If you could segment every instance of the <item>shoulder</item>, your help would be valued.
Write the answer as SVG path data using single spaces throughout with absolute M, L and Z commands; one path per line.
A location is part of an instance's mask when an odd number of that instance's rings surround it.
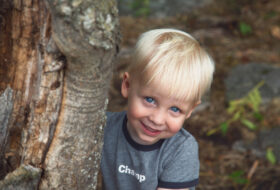
M 176 149 L 178 149 L 178 147 L 182 147 L 180 149 L 188 151 L 193 150 L 197 150 L 198 148 L 198 144 L 196 140 L 193 135 L 192 135 L 186 130 L 182 128 L 181 130 L 172 137 L 166 140 L 165 144 L 170 148 L 172 147 Z
M 113 123 L 115 123 L 122 122 L 126 114 L 126 112 L 124 111 L 122 112 L 106 112 L 107 121 L 107 125 Z
M 195 186 L 198 182 L 199 174 L 199 161 L 198 148 L 198 144 L 196 140 L 187 130 L 181 129 L 178 133 L 169 139 L 166 139 L 163 144 L 164 145 L 164 149 L 162 153 L 161 165 L 161 169 L 159 177 L 159 187 L 170 187 L 171 186 L 176 189 L 191 187 Z
M 177 133 L 178 137 L 178 138 L 182 138 L 183 139 L 182 142 L 184 146 L 187 146 L 191 148 L 192 149 L 198 149 L 198 144 L 194 136 L 190 134 L 187 130 L 183 129 L 182 129 Z
M 120 129 L 123 124 L 125 116 L 126 116 L 126 112 L 124 111 L 122 112 L 106 112 L 106 117 L 107 117 L 106 121 L 106 125 L 104 131 L 105 137 L 111 134 L 112 135 L 113 135 Z
M 116 142 L 117 140 L 120 136 L 121 131 L 125 116 L 126 116 L 126 113 L 124 112 L 106 112 L 107 122 L 106 120 L 106 125 L 104 129 L 104 141 L 103 150 L 112 149 L 113 145 L 116 145 Z
M 189 132 L 184 129 L 181 129 L 177 134 L 170 138 L 165 140 L 163 144 L 163 161 L 162 163 L 164 166 L 171 165 L 173 166 L 176 165 L 179 167 L 186 165 L 187 168 L 191 165 L 196 167 L 194 168 L 199 168 L 199 157 L 198 144 L 196 140 Z

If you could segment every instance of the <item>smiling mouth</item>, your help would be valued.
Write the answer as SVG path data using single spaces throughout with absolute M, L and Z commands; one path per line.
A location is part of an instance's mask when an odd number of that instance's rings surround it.
M 143 129 L 143 130 L 145 133 L 146 134 L 149 136 L 156 136 L 160 134 L 161 132 L 161 131 L 153 129 L 147 126 L 143 123 L 141 122 Z

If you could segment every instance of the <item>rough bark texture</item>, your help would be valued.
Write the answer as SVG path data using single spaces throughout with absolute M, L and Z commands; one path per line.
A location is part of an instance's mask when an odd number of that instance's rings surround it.
M 61 110 L 59 119 L 51 145 L 45 161 L 45 171 L 40 188 L 47 189 L 50 187 L 57 189 L 61 188 L 72 189 L 94 189 L 96 184 L 103 138 L 103 129 L 105 122 L 105 113 L 107 98 L 107 93 L 112 70 L 112 60 L 116 53 L 117 27 L 118 29 L 117 11 L 115 2 L 110 0 L 96 1 L 88 0 L 80 1 L 54 1 L 50 2 L 50 8 L 52 15 L 53 38 L 61 51 L 67 58 L 67 67 L 65 71 L 65 83 Z
M 6 162 L 4 158 L 5 155 L 4 152 L 7 140 L 8 134 L 9 136 L 8 126 L 10 115 L 12 111 L 13 104 L 12 99 L 12 94 L 13 92 L 11 88 L 7 88 L 4 92 L 4 93 L 0 95 L 0 106 L 1 104 L 0 111 L 0 180 L 2 179 L 7 171 L 7 167 Z
M 5 33 L 0 36 L 8 38 L 4 40 L 4 44 L 1 48 L 2 52 L 6 52 L 3 56 L 1 60 L 1 70 L 4 75 L 2 79 L 7 83 L 2 83 L 1 87 L 4 88 L 9 84 L 14 91 L 13 96 L 13 110 L 9 124 L 9 132 L 8 149 L 6 153 L 12 171 L 22 163 L 31 164 L 37 167 L 41 167 L 50 143 L 58 116 L 62 97 L 63 75 L 62 65 L 63 60 L 61 55 L 51 39 L 51 18 L 44 1 L 34 0 L 15 0 L 11 2 L 2 2 L 9 4 L 5 10 L 3 27 L 5 32 L 10 33 L 10 35 Z M 11 50 L 6 51 L 5 47 Z
M 9 115 L 8 132 L 6 125 L 5 134 L 9 134 L 7 143 L 0 148 L 0 165 L 6 164 L 1 159 L 5 153 L 5 159 L 12 168 L 8 169 L 12 171 L 21 166 L 30 165 L 43 170 L 41 179 L 38 185 L 39 189 L 95 189 L 96 184 L 103 138 L 103 129 L 105 122 L 105 112 L 107 101 L 107 93 L 112 70 L 112 62 L 116 53 L 119 33 L 118 18 L 115 0 L 52 0 L 47 1 L 33 0 L 0 0 L 0 27 L 0 92 L 3 92 L 9 85 L 13 90 L 13 109 Z M 7 176 L 1 184 L 6 184 L 11 178 Z
M 6 150 L 5 155 L 10 166 L 9 170 L 13 170 L 20 165 L 20 159 L 22 151 L 21 138 L 22 130 L 27 127 L 28 120 L 30 115 L 31 104 L 37 101 L 38 88 L 39 84 L 38 84 L 41 73 L 38 69 L 43 63 L 40 56 L 40 31 L 42 21 L 40 16 L 40 12 L 44 6 L 37 1 L 26 0 L 24 1 L 16 0 L 12 1 L 4 0 L 0 0 L 1 8 L 1 22 L 0 39 L 1 43 L 0 48 L 1 53 L 0 60 L 0 80 L 1 78 L 0 88 L 1 92 L 9 86 L 13 89 L 13 110 L 10 115 L 9 124 L 9 136 L 7 144 L 7 148 L 3 148 L 1 152 Z
M 12 6 L 12 2 L 9 0 L 0 0 L 0 51 L 0 92 L 3 92 L 6 88 L 11 79 L 11 76 L 9 76 L 9 70 L 12 69 L 10 64 L 11 60 L 12 44 L 11 35 L 11 31 L 12 23 L 11 25 L 12 14 L 12 10 L 11 12 Z
M 1 181 L 0 182 L 0 189 L 7 190 L 32 190 L 37 189 L 40 178 L 41 173 L 41 169 L 35 168 L 29 165 L 25 166 L 26 165 L 22 165 L 22 166 L 18 168 L 14 171 L 6 176 L 5 180 Z

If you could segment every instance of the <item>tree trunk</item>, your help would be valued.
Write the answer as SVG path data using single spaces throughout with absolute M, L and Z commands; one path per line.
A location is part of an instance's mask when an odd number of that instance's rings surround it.
M 10 188 L 18 187 L 22 188 L 22 184 L 29 184 L 25 189 L 30 189 L 30 185 L 40 189 L 95 189 L 96 185 L 103 137 L 103 129 L 105 122 L 105 112 L 107 101 L 107 93 L 112 71 L 112 63 L 116 53 L 119 34 L 118 18 L 115 0 L 51 0 L 47 1 L 33 0 L 0 0 L 0 92 L 2 99 L 0 111 L 5 111 L 5 117 L 0 118 L 1 125 L 0 130 L 0 179 L 4 177 L 6 173 L 15 170 L 13 175 L 8 175 L 0 184 L 0 188 L 8 184 Z M 18 186 L 12 186 L 10 181 L 17 176 L 25 175 L 25 173 L 33 177 L 27 178 L 22 177 L 23 181 L 27 179 L 32 180 L 31 184 L 25 182 Z M 33 180 L 34 175 L 39 176 L 39 180 Z M 2 105 L 6 105 L 5 110 Z

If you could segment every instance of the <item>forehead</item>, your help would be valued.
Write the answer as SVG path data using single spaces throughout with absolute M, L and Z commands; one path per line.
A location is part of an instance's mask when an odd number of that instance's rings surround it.
M 194 84 L 196 81 L 192 79 L 191 80 L 191 76 L 186 76 L 184 72 L 179 73 L 171 72 L 163 72 L 159 73 L 155 72 L 144 72 L 141 78 L 137 77 L 140 81 L 140 84 L 144 86 L 150 87 L 151 91 L 160 93 L 170 98 L 182 101 L 195 102 L 199 100 L 199 97 L 197 93 L 198 89 L 198 85 Z
M 150 96 L 154 98 L 163 98 L 167 100 L 169 100 L 177 104 L 181 104 L 179 103 L 186 104 L 190 104 L 193 102 L 189 100 L 184 98 L 178 98 L 176 95 L 176 93 L 170 93 L 170 89 L 169 89 L 168 85 L 164 85 L 153 82 L 148 84 L 144 84 L 140 82 L 137 86 L 138 92 L 141 93 L 146 96 Z

